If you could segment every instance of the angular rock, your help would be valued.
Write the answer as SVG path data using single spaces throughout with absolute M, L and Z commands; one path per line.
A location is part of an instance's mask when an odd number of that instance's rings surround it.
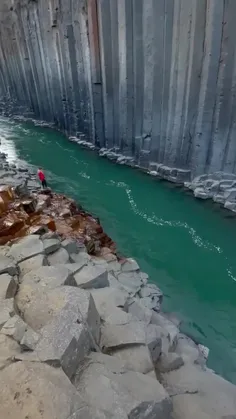
M 112 356 L 117 358 L 123 362 L 124 362 L 128 369 L 131 370 L 145 374 L 146 374 L 151 371 L 153 371 L 154 366 L 147 346 L 145 345 L 136 345 L 136 346 L 125 348 L 114 350 L 110 353 Z
M 209 194 L 205 192 L 205 190 L 199 187 L 200 188 L 196 188 L 194 191 L 194 196 L 197 198 L 205 200 L 209 198 Z
M 107 365 L 97 362 L 90 357 L 85 368 L 84 368 L 76 374 L 75 385 L 81 396 L 87 403 L 95 408 L 102 410 L 121 419 L 151 419 L 155 418 L 162 419 L 169 419 L 172 409 L 172 403 L 162 385 L 157 381 L 146 375 L 131 371 L 124 372 L 122 369 L 115 372 Z
M 123 272 L 132 272 L 139 271 L 139 269 L 140 269 L 138 264 L 137 263 L 134 259 L 128 258 L 121 266 L 122 273 Z
M 20 272 L 21 276 L 23 276 L 29 272 L 36 270 L 41 267 L 47 265 L 47 259 L 45 255 L 41 254 L 19 263 Z
M 121 271 L 121 264 L 117 261 L 112 261 L 108 263 L 108 272 L 112 272 L 116 273 Z
M 27 328 L 27 324 L 17 315 L 16 315 L 12 317 L 4 324 L 4 325 L 1 330 L 1 333 L 12 338 L 19 343 L 22 339 Z
M 102 288 L 107 287 L 109 286 L 108 277 L 108 272 L 104 269 L 102 267 L 96 266 L 84 266 L 79 272 L 74 275 L 77 286 L 84 289 L 93 288 L 97 289 L 98 288 Z
M 41 362 L 45 362 L 54 366 L 55 367 L 61 367 L 70 380 L 75 373 L 76 370 L 83 361 L 85 357 L 90 351 L 92 347 L 92 344 L 89 333 L 85 326 L 81 321 L 80 313 L 77 314 L 68 309 L 64 310 L 47 325 L 40 330 L 41 337 L 35 349 L 35 352 L 38 358 Z
M 2 300 L 0 303 L 0 331 L 3 326 L 14 314 L 14 300 L 13 298 L 11 299 Z
M 107 304 L 108 303 L 116 307 L 124 307 L 126 304 L 129 294 L 126 290 L 117 289 L 109 287 L 105 287 L 105 288 L 91 290 L 91 293 L 94 299 L 96 306 L 99 307 L 103 304 Z
M 182 334 L 179 334 L 178 341 L 176 348 L 176 353 L 182 357 L 185 363 L 193 363 L 197 362 L 200 356 L 199 350 L 197 345 L 191 339 L 186 336 Z
M 68 253 L 65 248 L 61 248 L 54 253 L 53 253 L 48 256 L 48 261 L 49 265 L 53 266 L 55 265 L 62 264 L 66 264 L 69 262 L 70 258 Z
M 100 318 L 96 309 L 92 296 L 84 290 L 66 286 L 59 287 L 51 290 L 35 284 L 24 284 L 23 282 L 16 297 L 16 304 L 25 321 L 36 331 L 37 331 L 47 324 L 64 309 L 70 310 L 77 314 L 80 313 L 83 323 L 87 324 L 96 342 L 99 342 L 100 332 Z
M 159 357 L 161 352 L 162 353 L 168 354 L 170 347 L 170 338 L 169 333 L 165 329 L 160 326 L 149 324 L 146 328 L 146 342 L 148 345 L 152 354 L 154 364 Z
M 0 275 L 4 273 L 8 274 L 11 276 L 17 275 L 18 273 L 18 268 L 14 262 L 9 258 L 5 256 L 6 255 L 0 253 Z
M 58 267 L 63 266 L 70 270 L 74 275 L 76 273 L 79 272 L 85 265 L 86 267 L 86 263 L 69 263 L 61 265 L 60 264 L 56 266 Z
M 234 202 L 226 201 L 224 205 L 224 208 L 228 209 L 234 212 L 236 212 L 236 202 Z
M 31 235 L 27 236 L 22 239 L 17 243 L 12 245 L 9 252 L 9 256 L 14 258 L 17 262 L 21 262 L 27 259 L 42 253 L 44 252 L 44 249 L 43 244 L 38 235 Z
M 79 252 L 79 254 L 70 254 L 70 256 L 71 262 L 76 263 L 80 263 L 80 264 L 84 263 L 85 264 L 89 264 L 87 263 L 91 260 L 91 256 L 86 252 Z
M 148 297 L 140 298 L 140 304 L 141 304 L 145 307 L 150 310 L 153 310 L 157 312 L 160 312 L 161 308 L 161 302 L 162 298 L 161 298 L 157 295 L 154 294 Z
M 135 272 L 129 272 L 125 273 L 119 273 L 117 276 L 118 281 L 122 284 L 122 286 L 129 290 L 134 294 L 138 293 L 142 285 L 143 285 L 142 280 L 139 274 Z
M 59 266 L 44 266 L 23 276 L 23 278 L 21 278 L 21 282 L 25 284 L 29 284 L 34 283 L 38 284 L 44 287 L 53 288 L 64 285 L 77 286 L 72 272 L 63 265 Z
M 12 277 L 8 274 L 5 273 L 0 275 L 0 300 L 3 299 L 15 298 L 13 297 L 15 296 L 17 289 L 17 284 L 13 277 Z
M 170 352 L 174 351 L 177 345 L 178 340 L 179 330 L 173 323 L 160 314 L 153 311 L 151 323 L 157 325 L 157 326 L 161 326 L 164 330 L 168 332 L 170 347 L 169 345 L 169 350 Z
M 178 369 L 184 365 L 184 362 L 182 357 L 175 353 L 171 353 L 165 354 L 163 352 L 159 358 L 159 359 L 156 365 L 156 369 L 160 372 L 162 373 L 166 373 Z
M 127 309 L 128 313 L 135 317 L 140 321 L 145 322 L 143 323 L 149 324 L 151 320 L 152 316 L 152 311 L 147 308 L 135 300 L 134 300 L 130 302 L 132 303 L 128 304 Z
M 50 255 L 50 254 L 55 252 L 59 249 L 60 249 L 61 244 L 59 240 L 55 238 L 53 238 L 49 239 L 43 240 L 44 250 L 46 255 Z
M 1 414 L 2 418 L 15 419 L 15 418 L 22 419 L 67 419 L 84 407 L 85 405 L 80 396 L 63 371 L 41 363 L 17 362 L 7 367 L 1 373 L 1 382 L 2 390 L 0 394 Z
M 0 334 L 0 370 L 1 370 L 13 362 L 14 357 L 21 353 L 21 349 L 17 342 L 9 337 L 3 334 Z M 3 390 L 2 384 L 2 380 L 1 382 L 1 387 Z M 1 381 L 2 379 L 0 375 L 0 377 Z M 1 412 L 2 414 L 2 409 Z
M 144 286 L 140 289 L 139 294 L 141 298 L 149 297 L 153 295 L 158 296 L 160 300 L 161 298 L 162 300 L 163 295 L 162 291 L 154 284 L 149 284 Z
M 132 345 L 141 344 L 146 344 L 145 328 L 145 324 L 141 322 L 133 322 L 128 324 L 122 325 L 113 325 L 105 324 L 101 329 L 101 335 L 100 346 L 104 352 L 105 352 L 111 349 L 120 348 Z
M 27 325 L 27 329 L 24 334 L 20 342 L 21 347 L 25 350 L 27 350 L 34 351 L 38 342 L 40 338 L 40 334 L 37 333 L 32 329 L 28 326 Z
M 76 241 L 71 239 L 64 239 L 61 244 L 63 248 L 65 248 L 69 255 L 71 254 L 75 254 L 79 253 L 79 248 Z

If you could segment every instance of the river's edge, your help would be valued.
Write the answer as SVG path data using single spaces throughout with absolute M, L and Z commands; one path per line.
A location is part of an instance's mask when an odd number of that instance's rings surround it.
M 236 387 L 211 371 L 206 366 L 206 350 L 181 333 L 177 321 L 161 312 L 162 294 L 158 287 L 148 281 L 148 275 L 142 272 L 136 261 L 117 257 L 113 243 L 106 238 L 103 243 L 100 230 L 95 229 L 95 238 L 100 240 L 98 250 L 88 246 L 89 240 L 83 245 L 80 239 L 86 239 L 86 235 L 78 237 L 66 230 L 56 231 L 57 219 L 53 213 L 54 224 L 50 222 L 40 225 L 37 218 L 37 229 L 26 231 L 27 237 L 14 241 L 11 246 L 0 246 L 0 292 L 1 308 L 0 355 L 1 363 L 0 378 L 5 390 L 0 397 L 2 417 L 19 418 L 31 417 L 47 419 L 51 417 L 59 419 L 151 419 L 155 417 L 162 419 L 197 419 L 205 417 L 212 419 L 235 418 L 236 404 Z M 4 203 L 10 186 L 14 182 L 17 206 L 11 207 L 11 213 L 17 214 L 20 205 L 24 205 L 24 211 L 32 209 L 32 196 L 36 200 L 37 216 L 45 211 L 43 194 L 35 178 L 35 173 L 30 172 L 30 197 L 24 197 L 25 185 L 24 179 L 29 175 L 28 167 L 9 167 L 2 156 L 2 168 L 1 185 L 8 179 L 6 187 L 1 189 Z M 60 220 L 76 216 L 62 211 L 58 216 Z M 49 217 L 54 197 L 46 212 Z

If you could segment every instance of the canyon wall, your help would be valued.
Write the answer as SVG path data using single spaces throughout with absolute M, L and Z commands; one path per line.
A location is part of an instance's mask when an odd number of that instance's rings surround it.
M 10 0 L 0 0 L 0 83 L 1 107 L 7 113 L 25 112 L 25 107 L 38 118 L 54 123 L 68 134 L 84 133 L 88 140 L 101 147 L 116 148 L 126 155 L 135 156 L 137 164 L 147 167 L 150 161 L 192 170 L 192 174 L 222 170 L 236 173 L 236 99 L 235 32 L 236 0 Z

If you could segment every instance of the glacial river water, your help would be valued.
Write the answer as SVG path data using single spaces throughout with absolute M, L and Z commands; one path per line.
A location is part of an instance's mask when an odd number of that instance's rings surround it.
M 151 281 L 157 283 L 164 292 L 164 310 L 175 312 L 182 321 L 182 330 L 210 348 L 210 352 L 208 366 L 236 384 L 236 219 L 228 218 L 209 202 L 198 201 L 181 190 L 166 183 L 155 180 L 142 173 L 126 167 L 118 166 L 108 161 L 98 157 L 95 153 L 82 149 L 77 145 L 69 142 L 62 134 L 46 128 L 36 127 L 32 124 L 18 123 L 1 118 L 0 125 L 1 151 L 7 152 L 11 161 L 18 159 L 24 160 L 33 165 L 43 167 L 50 185 L 54 190 L 64 193 L 76 199 L 87 209 L 99 217 L 107 233 L 116 241 L 118 249 L 124 254 L 136 258 L 142 269 L 149 274 Z

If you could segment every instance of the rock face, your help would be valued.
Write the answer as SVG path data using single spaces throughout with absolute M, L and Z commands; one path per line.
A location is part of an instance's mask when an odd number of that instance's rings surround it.
M 219 419 L 231 417 L 236 412 L 236 387 L 217 376 L 205 367 L 208 349 L 196 344 L 179 331 L 178 324 L 172 316 L 161 313 L 163 295 L 157 286 L 148 282 L 148 276 L 141 271 L 137 262 L 132 259 L 119 261 L 109 248 L 105 247 L 100 250 L 100 256 L 88 256 L 84 246 L 79 246 L 77 242 L 45 231 L 39 227 L 36 235 L 30 235 L 9 246 L 0 247 L 1 262 L 0 285 L 0 416 L 4 418 L 77 419 L 196 419 Z M 58 258 L 58 254 L 68 254 L 65 265 Z
M 1 98 L 1 107 L 6 114 L 24 114 L 54 124 L 71 136 L 70 140 L 93 149 L 100 146 L 100 155 L 120 164 L 135 165 L 148 169 L 153 176 L 159 176 L 181 183 L 190 180 L 190 170 L 194 175 L 221 170 L 234 172 L 235 153 L 234 140 L 235 136 L 234 113 L 232 109 L 234 82 L 233 74 L 234 64 L 230 57 L 234 56 L 234 23 L 230 20 L 236 11 L 235 2 L 211 2 L 208 9 L 204 2 L 183 0 L 175 6 L 173 1 L 165 10 L 157 3 L 142 2 L 131 9 L 121 0 L 103 1 L 74 0 L 70 3 L 55 1 L 49 9 L 47 0 L 14 0 L 9 8 L 9 0 L 1 0 L 1 49 L 2 75 L 0 84 Z M 222 66 L 221 85 L 227 87 L 220 95 L 217 88 L 218 71 Z M 127 37 L 121 42 L 120 27 L 124 28 Z M 162 21 L 165 15 L 168 21 L 168 31 Z M 71 211 L 65 207 L 61 212 L 65 216 Z M 204 24 L 210 20 L 212 24 L 205 31 Z M 190 25 L 194 14 L 194 25 Z M 185 28 L 190 28 L 190 36 Z M 222 30 L 222 38 L 217 36 Z M 194 57 L 190 65 L 189 57 Z M 13 56 L 15 61 L 9 65 Z M 117 79 L 122 87 L 118 88 Z M 58 35 L 55 43 L 55 31 Z

